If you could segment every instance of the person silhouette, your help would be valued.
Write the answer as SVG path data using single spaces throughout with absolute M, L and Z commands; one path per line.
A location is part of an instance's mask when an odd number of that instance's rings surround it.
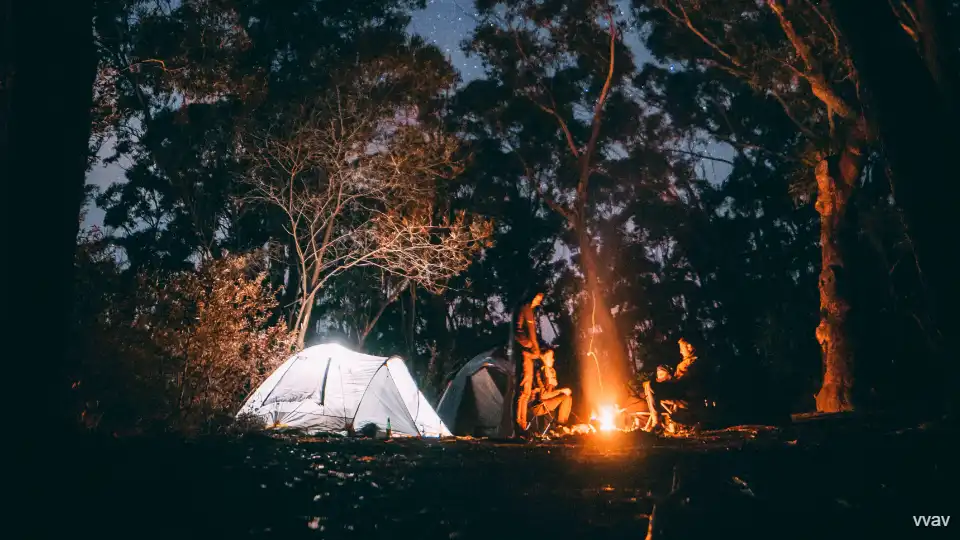
M 527 420 L 527 409 L 532 395 L 535 370 L 535 361 L 541 358 L 541 350 L 536 321 L 535 310 L 541 303 L 544 296 L 543 292 L 537 291 L 527 298 L 521 305 L 516 316 L 514 340 L 519 347 L 521 356 L 520 360 L 521 366 L 519 381 L 519 387 L 516 402 L 516 421 L 518 432 L 522 434 L 526 434 Z

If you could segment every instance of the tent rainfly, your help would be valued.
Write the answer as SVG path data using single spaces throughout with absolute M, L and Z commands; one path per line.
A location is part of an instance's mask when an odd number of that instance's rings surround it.
M 394 436 L 442 437 L 452 435 L 419 390 L 400 357 L 377 357 L 354 352 L 338 344 L 323 344 L 307 348 L 287 360 L 268 377 L 247 400 L 236 416 L 252 415 L 263 420 L 269 428 L 294 428 L 312 432 L 329 432 L 353 429 L 359 431 L 374 423 L 380 431 L 386 430 L 388 419 Z
M 456 374 L 448 384 L 437 408 L 439 416 L 455 435 L 483 436 L 501 438 L 511 437 L 514 431 L 513 414 L 513 402 L 516 367 L 515 362 L 509 361 L 509 354 L 502 349 L 494 349 L 483 353 L 468 361 Z

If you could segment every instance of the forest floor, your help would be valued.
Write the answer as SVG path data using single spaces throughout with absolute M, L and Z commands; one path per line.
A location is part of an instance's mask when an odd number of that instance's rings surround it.
M 46 537 L 53 529 L 81 538 L 201 537 L 478 539 L 483 538 L 644 538 L 653 513 L 655 538 L 790 538 L 945 537 L 951 528 L 915 527 L 913 516 L 958 514 L 956 450 L 952 429 L 942 422 L 898 424 L 819 419 L 781 429 L 744 427 L 683 438 L 658 438 L 642 432 L 583 435 L 536 443 L 463 439 L 443 441 L 335 439 L 252 436 L 211 438 L 192 441 L 145 439 L 86 441 L 64 446 L 54 480 L 39 487 L 46 494 L 43 508 L 33 508 L 40 520 L 31 520 L 26 538 Z

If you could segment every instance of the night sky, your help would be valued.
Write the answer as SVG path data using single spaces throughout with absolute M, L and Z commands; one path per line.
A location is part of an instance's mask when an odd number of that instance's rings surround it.
M 442 50 L 461 73 L 464 79 L 468 81 L 483 75 L 483 70 L 478 58 L 469 58 L 460 50 L 460 44 L 473 30 L 476 25 L 474 4 L 473 0 L 428 0 L 427 8 L 414 14 L 410 27 L 411 33 L 419 34 Z

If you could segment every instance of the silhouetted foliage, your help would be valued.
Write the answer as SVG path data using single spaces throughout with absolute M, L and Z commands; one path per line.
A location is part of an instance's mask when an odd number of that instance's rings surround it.
M 293 338 L 283 325 L 269 325 L 268 316 L 276 304 L 269 287 L 264 287 L 263 253 L 225 257 L 190 270 L 161 274 L 154 270 L 125 275 L 118 265 L 116 250 L 96 231 L 82 237 L 77 258 L 78 294 L 74 313 L 75 327 L 73 342 L 79 368 L 74 384 L 80 409 L 77 413 L 88 428 L 124 433 L 171 430 L 186 433 L 205 432 L 228 423 L 245 397 L 291 353 Z

